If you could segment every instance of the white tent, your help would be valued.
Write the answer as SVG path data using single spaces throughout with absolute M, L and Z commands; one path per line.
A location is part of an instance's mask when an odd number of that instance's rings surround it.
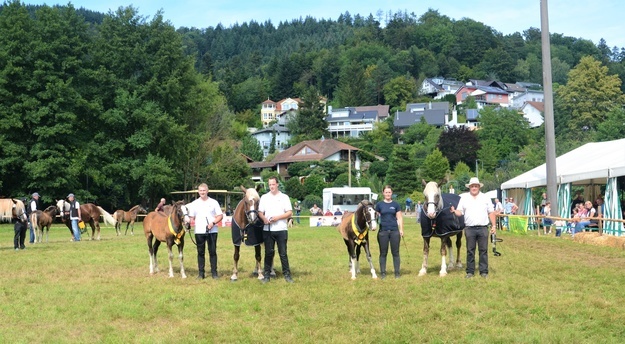
M 625 138 L 613 141 L 589 143 L 584 145 L 561 156 L 556 159 L 556 177 L 558 185 L 567 187 L 570 198 L 570 185 L 607 185 L 606 194 L 612 195 L 605 205 L 605 218 L 623 219 L 616 194 L 616 177 L 625 176 Z M 546 163 L 501 184 L 501 188 L 506 194 L 513 189 L 530 189 L 534 187 L 546 186 Z M 618 232 L 610 233 L 620 235 L 623 228 L 622 223 L 610 222 L 605 226 L 609 229 L 614 226 Z M 561 210 L 559 214 L 564 215 L 571 201 L 566 200 L 559 200 Z M 523 209 L 524 214 L 530 214 L 530 209 Z M 567 193 L 559 192 L 560 196 Z M 516 195 L 522 194 L 516 191 Z
M 621 176 L 625 176 L 625 139 L 621 139 L 613 141 L 590 143 L 584 145 L 561 156 L 556 159 L 556 166 L 557 180 L 558 184 L 571 183 L 575 185 L 606 184 L 608 178 Z M 546 185 L 546 164 L 541 165 L 502 184 L 500 189 L 529 188 Z

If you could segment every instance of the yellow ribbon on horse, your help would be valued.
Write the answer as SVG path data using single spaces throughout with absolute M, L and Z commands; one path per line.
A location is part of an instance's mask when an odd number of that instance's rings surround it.
M 368 225 L 363 232 L 360 232 L 358 227 L 356 223 L 355 222 L 355 215 L 356 214 L 352 215 L 351 224 L 352 229 L 357 238 L 353 241 L 358 245 L 365 240 L 364 239 L 367 234 L 369 229 Z
M 184 234 L 185 232 L 184 230 L 180 230 L 180 232 L 176 232 L 174 228 L 173 227 L 173 223 L 172 216 L 171 214 L 168 218 L 168 227 L 170 231 L 174 236 L 175 238 L 174 242 L 178 245 L 180 244 L 180 240 Z

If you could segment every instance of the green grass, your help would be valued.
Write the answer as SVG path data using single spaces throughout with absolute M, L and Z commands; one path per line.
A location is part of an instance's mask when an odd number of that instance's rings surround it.
M 54 225 L 49 243 L 30 245 L 23 251 L 13 251 L 11 225 L 0 225 L 0 289 L 0 343 L 74 342 L 147 343 L 221 342 L 269 342 L 318 343 L 322 342 L 411 343 L 618 343 L 625 339 L 625 306 L 623 302 L 625 252 L 614 248 L 590 246 L 562 238 L 498 234 L 504 241 L 498 245 L 501 257 L 490 256 L 490 278 L 465 280 L 463 270 L 454 270 L 445 278 L 438 277 L 440 267 L 439 240 L 434 241 L 427 277 L 417 277 L 422 261 L 422 238 L 413 217 L 406 220 L 406 246 L 401 243 L 402 279 L 371 280 L 364 257 L 360 260 L 363 273 L 354 281 L 350 280 L 346 250 L 340 236 L 334 228 L 295 227 L 289 231 L 289 256 L 295 284 L 289 285 L 280 277 L 264 285 L 250 275 L 253 267 L 253 248 L 243 247 L 238 282 L 230 283 L 232 248 L 229 229 L 220 231 L 218 242 L 220 280 L 197 280 L 196 250 L 190 240 L 186 240 L 185 265 L 189 279 L 181 279 L 175 259 L 175 278 L 167 278 L 167 250 L 162 245 L 159 254 L 160 273 L 149 276 L 147 247 L 139 222 L 134 235 L 116 237 L 113 227 L 103 228 L 101 241 L 69 242 L 69 231 L 61 225 Z M 377 272 L 377 242 L 374 236 L 372 251 Z M 389 255 L 388 267 L 392 271 L 392 260 Z M 463 246 L 462 261 L 467 259 Z

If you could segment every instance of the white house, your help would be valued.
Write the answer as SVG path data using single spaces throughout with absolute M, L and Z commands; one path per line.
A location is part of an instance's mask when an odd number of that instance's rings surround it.
M 535 101 L 526 101 L 524 105 L 520 109 L 523 113 L 525 118 L 529 121 L 531 128 L 537 127 L 543 124 L 544 120 L 544 103 Z

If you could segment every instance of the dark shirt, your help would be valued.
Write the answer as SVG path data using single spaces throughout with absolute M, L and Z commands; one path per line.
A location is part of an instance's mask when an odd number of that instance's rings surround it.
M 399 230 L 398 225 L 396 214 L 397 212 L 401 211 L 401 207 L 398 202 L 394 201 L 388 203 L 381 201 L 375 204 L 375 209 L 380 215 L 380 230 L 388 230 L 395 231 Z

